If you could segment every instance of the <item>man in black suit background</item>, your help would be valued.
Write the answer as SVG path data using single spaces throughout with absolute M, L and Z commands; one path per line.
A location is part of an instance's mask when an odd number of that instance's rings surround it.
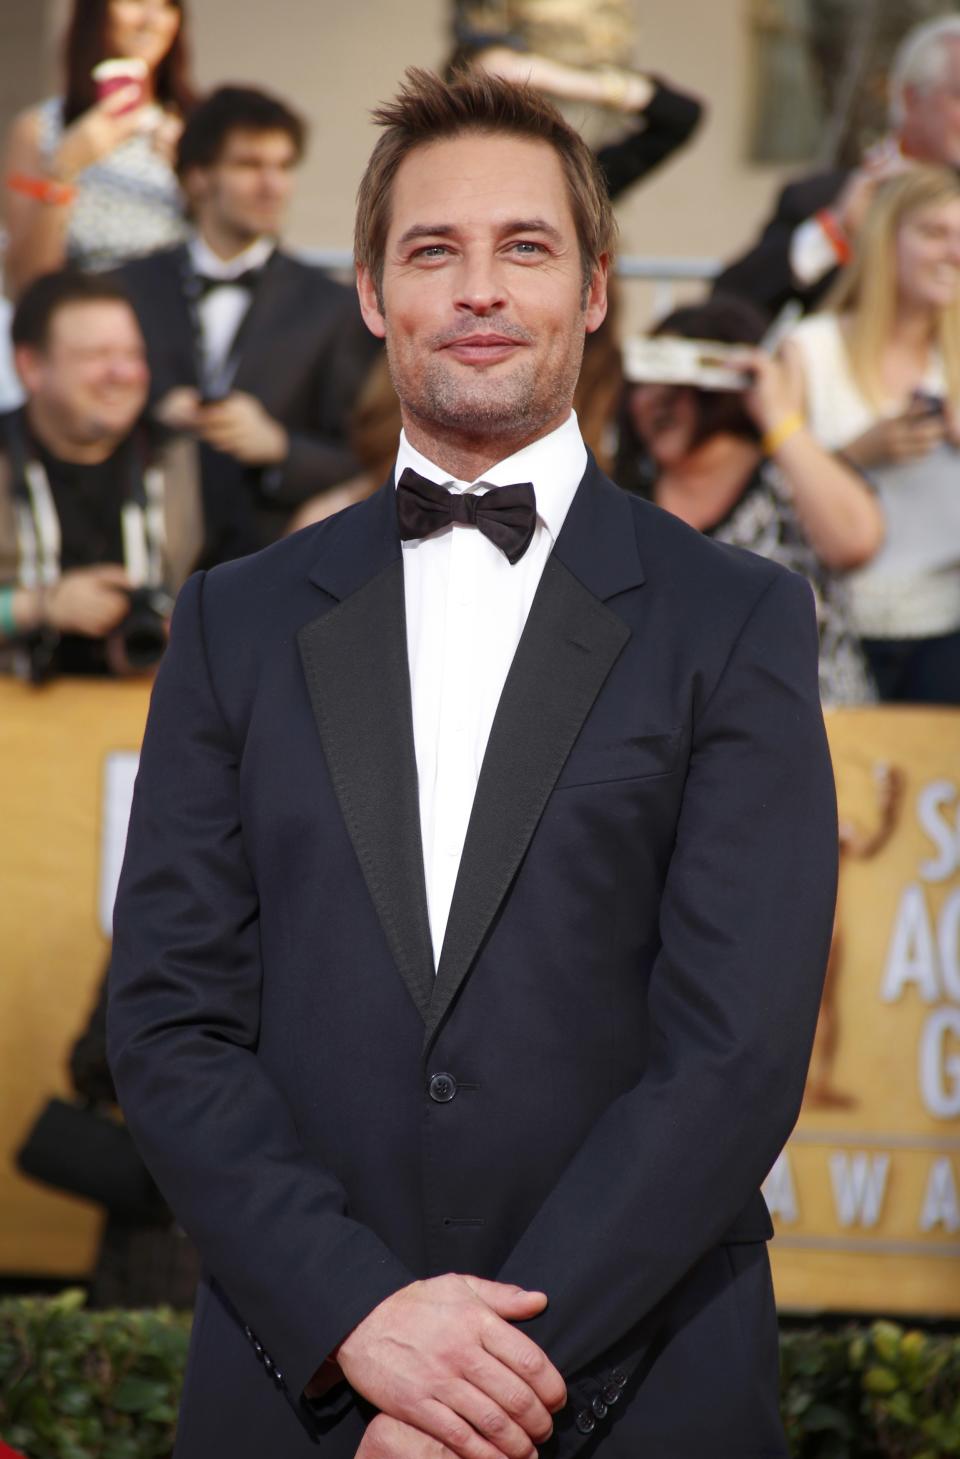
M 788 1453 L 778 1415 L 777 1329 L 765 1243 L 772 1229 L 759 1189 L 799 1110 L 834 913 L 837 837 L 832 778 L 819 703 L 814 605 L 802 579 L 750 554 L 723 548 L 606 480 L 586 453 L 571 404 L 586 334 L 602 323 L 614 222 L 590 149 L 540 95 L 479 73 L 450 82 L 414 71 L 399 99 L 374 114 L 383 131 L 359 190 L 356 247 L 362 314 L 386 346 L 404 422 L 394 475 L 376 495 L 252 557 L 194 576 L 182 592 L 150 712 L 117 905 L 109 1016 L 109 1053 L 124 1111 L 156 1180 L 204 1259 L 178 1438 L 177 1458 L 524 1459 L 592 1452 L 615 1459 L 780 1459 Z
M 737 294 L 775 315 L 792 300 L 808 311 L 822 299 L 851 252 L 851 247 L 876 188 L 883 179 L 914 163 L 940 163 L 960 170 L 960 16 L 952 15 L 926 22 L 909 31 L 894 55 L 890 76 L 890 134 L 870 150 L 858 168 L 829 170 L 793 181 L 784 188 L 757 244 L 726 267 L 714 282 L 716 291 Z
M 305 143 L 305 123 L 280 100 L 253 88 L 230 86 L 215 91 L 191 113 L 179 143 L 177 169 L 196 231 L 187 243 L 129 263 L 119 273 L 133 299 L 147 343 L 154 416 L 174 431 L 192 433 L 201 443 L 206 538 L 203 559 L 208 565 L 261 548 L 281 535 L 293 511 L 305 501 L 354 476 L 360 469 L 347 440 L 349 412 L 376 349 L 360 320 L 353 291 L 330 280 L 323 271 L 285 252 L 278 243 Z

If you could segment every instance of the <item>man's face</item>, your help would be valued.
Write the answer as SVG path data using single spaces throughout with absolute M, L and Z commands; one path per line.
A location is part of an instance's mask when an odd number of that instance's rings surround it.
M 903 138 L 906 149 L 920 161 L 937 162 L 960 169 L 960 41 L 949 41 L 944 44 L 945 55 L 943 76 L 938 84 L 926 90 L 907 88 L 904 98 L 904 115 Z
M 253 132 L 245 130 L 235 130 L 227 134 L 220 156 L 211 167 L 194 169 L 183 182 L 199 226 L 210 226 L 250 240 L 262 235 L 278 235 L 281 231 L 294 184 L 297 158 L 293 139 L 284 131 Z
M 380 301 L 369 273 L 358 271 L 361 305 L 368 327 L 386 342 L 391 371 L 407 427 L 475 442 L 508 443 L 536 439 L 567 417 L 580 367 L 585 333 L 597 329 L 606 311 L 606 261 L 597 269 L 585 294 L 576 230 L 561 163 L 548 143 L 504 134 L 469 134 L 420 146 L 406 157 L 395 174 Z
M 63 304 L 52 317 L 46 347 L 42 351 L 24 347 L 17 351 L 17 365 L 29 398 L 39 404 L 44 418 L 55 422 L 63 437 L 85 444 L 121 439 L 130 431 L 146 405 L 149 378 L 143 339 L 133 309 L 122 301 L 94 300 Z

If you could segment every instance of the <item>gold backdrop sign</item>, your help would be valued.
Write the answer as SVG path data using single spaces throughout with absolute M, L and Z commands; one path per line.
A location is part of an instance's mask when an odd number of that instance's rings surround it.
M 960 1315 L 960 763 L 960 712 L 885 708 L 836 712 L 828 720 L 839 786 L 843 851 L 837 931 L 808 1090 L 799 1126 L 764 1186 L 778 1231 L 772 1250 L 779 1301 L 786 1307 Z M 149 691 L 145 683 L 57 682 L 40 692 L 0 679 L 0 792 L 4 833 L 0 840 L 0 1150 L 0 1271 L 72 1276 L 88 1269 L 99 1223 L 94 1208 L 42 1189 L 16 1174 L 11 1155 L 46 1098 L 69 1090 L 65 1066 L 72 1042 L 86 1022 L 107 955 L 111 909 Z
M 149 686 L 143 682 L 58 681 L 40 690 L 0 677 L 0 804 L 3 808 L 0 865 L 0 1272 L 74 1276 L 89 1270 L 99 1225 L 96 1207 L 48 1191 L 16 1174 L 11 1157 L 48 1096 L 70 1092 L 66 1066 L 72 1043 L 85 1026 L 108 956 L 112 899 L 125 833 L 133 776 L 147 711 Z
M 885 707 L 835 712 L 827 718 L 837 779 L 841 827 L 841 867 L 836 932 L 804 1107 L 796 1130 L 764 1186 L 778 1235 L 771 1247 L 778 1300 L 783 1307 L 944 1315 L 960 1313 L 960 711 Z

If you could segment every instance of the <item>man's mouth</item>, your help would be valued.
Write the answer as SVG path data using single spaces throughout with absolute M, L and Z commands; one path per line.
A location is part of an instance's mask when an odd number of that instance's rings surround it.
M 517 349 L 523 347 L 523 341 L 498 333 L 478 333 L 455 338 L 442 346 L 443 351 L 452 355 L 461 362 L 473 365 L 481 365 L 492 364 L 507 358 Z

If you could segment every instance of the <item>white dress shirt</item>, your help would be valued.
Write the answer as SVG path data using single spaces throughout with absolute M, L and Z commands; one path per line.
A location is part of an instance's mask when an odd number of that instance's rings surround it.
M 264 266 L 276 247 L 275 239 L 263 237 L 256 240 L 240 253 L 228 260 L 221 258 L 196 234 L 188 243 L 191 265 L 197 274 L 225 281 L 223 286 L 210 291 L 199 301 L 198 314 L 203 348 L 202 377 L 207 387 L 218 381 L 228 390 L 233 382 L 223 377 L 232 345 L 251 302 L 250 289 L 229 282 L 251 269 L 258 269 Z
M 553 432 L 491 467 L 476 483 L 458 481 L 420 454 L 401 433 L 394 481 L 409 467 L 453 492 L 482 494 L 489 488 L 530 481 L 534 483 L 538 521 L 528 550 L 515 565 L 475 527 L 456 523 L 425 538 L 403 543 L 404 595 L 426 891 L 435 967 L 439 959 L 480 770 L 499 699 L 545 564 L 587 465 L 587 453 L 574 412 Z

